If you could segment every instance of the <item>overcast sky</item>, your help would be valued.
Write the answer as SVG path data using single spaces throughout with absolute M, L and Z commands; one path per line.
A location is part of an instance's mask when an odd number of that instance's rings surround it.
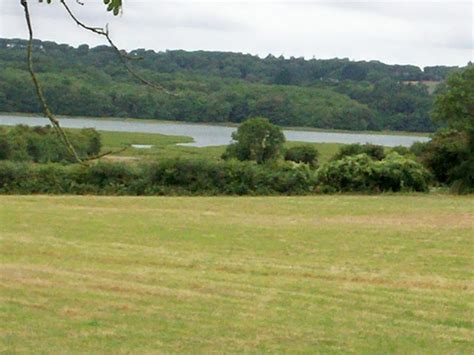
M 255 54 L 264 57 L 268 54 L 312 58 L 349 58 L 355 60 L 378 60 L 388 63 L 426 65 L 465 65 L 469 61 L 474 61 L 473 17 L 474 5 L 473 1 L 349 1 L 319 1 L 315 0 L 291 1 L 252 0 L 246 1 L 225 0 L 213 1 L 180 0 L 176 1 L 146 0 L 124 0 L 124 10 L 121 16 L 115 17 L 106 12 L 102 0 L 83 0 L 84 6 L 77 5 L 75 0 L 68 0 L 77 16 L 90 25 L 99 26 L 109 23 L 111 33 L 119 47 L 127 49 L 144 48 L 158 50 L 171 49 L 232 51 Z M 76 46 L 83 43 L 93 45 L 104 44 L 103 39 L 78 28 L 66 15 L 58 0 L 54 0 L 52 5 L 40 4 L 35 0 L 30 0 L 36 38 L 66 43 Z M 0 0 L 0 37 L 13 38 L 26 38 L 27 34 L 22 9 L 18 0 Z

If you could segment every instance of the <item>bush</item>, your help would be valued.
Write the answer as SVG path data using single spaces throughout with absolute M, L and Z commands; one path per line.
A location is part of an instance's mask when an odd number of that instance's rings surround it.
M 365 154 L 373 159 L 378 160 L 382 160 L 385 156 L 384 147 L 382 146 L 370 144 L 360 145 L 362 144 L 348 144 L 350 145 L 345 145 L 341 147 L 339 151 L 331 160 L 339 160 L 347 156 L 353 156 L 361 154 Z
M 404 146 L 395 146 L 390 149 L 390 152 L 395 152 L 399 154 L 399 155 L 412 157 L 415 158 L 415 156 L 411 149 Z
M 420 164 L 412 160 L 402 156 L 394 152 L 390 154 L 383 160 L 375 161 L 366 154 L 361 154 L 354 156 L 347 156 L 339 160 L 329 162 L 324 165 L 317 171 L 317 175 L 321 190 L 327 192 L 376 192 L 391 191 L 395 192 L 402 191 L 420 191 L 424 192 L 428 191 L 429 174 L 425 168 Z
M 60 162 L 70 162 L 74 161 L 66 147 L 59 138 L 56 133 L 50 126 L 40 127 L 30 127 L 22 125 L 18 125 L 11 129 L 0 131 L 0 160 L 25 161 L 23 162 L 32 161 L 37 163 Z M 68 132 L 69 139 L 81 158 L 87 158 L 99 154 L 101 147 L 101 141 L 99 133 L 93 129 L 83 129 L 78 131 Z
M 388 155 L 384 160 L 373 162 L 373 180 L 374 178 L 376 188 L 381 191 L 391 191 L 395 192 L 402 191 L 410 191 L 427 192 L 429 189 L 428 184 L 430 180 L 430 174 L 422 165 L 413 160 L 400 155 L 394 151 Z
M 372 159 L 366 154 L 360 154 L 354 156 L 350 155 L 338 160 L 328 162 L 319 168 L 317 172 L 318 181 L 323 191 L 328 192 L 343 192 L 356 191 L 363 192 L 374 191 L 373 180 L 372 182 L 373 172 Z
M 310 145 L 298 145 L 300 146 L 295 146 L 288 149 L 285 154 L 285 161 L 292 161 L 298 163 L 303 163 L 307 164 L 312 167 L 316 167 L 318 165 L 318 161 L 319 153 L 314 146 Z
M 469 147 L 469 138 L 467 133 L 454 130 L 443 130 L 437 132 L 430 141 L 421 146 L 417 146 L 420 161 L 430 170 L 437 181 L 443 184 L 451 184 L 456 180 L 458 180 L 467 167 L 459 168 L 468 161 L 471 154 Z

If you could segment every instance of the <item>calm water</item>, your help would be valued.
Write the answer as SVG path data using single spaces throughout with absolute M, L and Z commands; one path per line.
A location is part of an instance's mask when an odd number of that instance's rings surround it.
M 184 136 L 188 136 L 193 138 L 194 142 L 180 145 L 200 147 L 223 145 L 229 144 L 231 140 L 231 135 L 237 128 L 219 126 L 195 124 L 183 124 L 155 122 L 117 120 L 93 118 L 61 118 L 61 123 L 63 127 L 70 128 L 94 128 L 98 130 L 107 131 L 151 133 L 158 133 L 167 135 Z M 295 141 L 321 143 L 344 143 L 348 144 L 353 143 L 368 143 L 386 146 L 409 146 L 415 142 L 424 142 L 430 140 L 427 137 L 415 136 L 358 134 L 303 131 L 295 131 L 283 130 L 288 141 Z M 23 124 L 33 126 L 50 124 L 46 118 L 13 116 L 4 115 L 0 117 L 0 125 L 12 125 Z

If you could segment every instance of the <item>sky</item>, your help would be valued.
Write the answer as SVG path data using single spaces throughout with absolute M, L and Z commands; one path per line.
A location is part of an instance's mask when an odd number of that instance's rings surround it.
M 413 64 L 421 67 L 435 65 L 465 65 L 470 61 L 474 61 L 474 1 L 429 1 L 425 0 L 411 1 L 306 0 L 294 1 L 247 0 L 243 1 L 227 0 L 204 1 L 188 0 L 125 0 L 123 13 L 116 17 L 106 12 L 102 0 L 83 0 L 83 7 L 74 0 L 67 0 L 77 17 L 87 24 L 99 27 L 108 24 L 111 36 L 120 48 L 129 50 L 139 48 L 153 49 L 159 51 L 178 49 L 224 51 L 248 53 L 264 57 L 268 55 L 325 59 L 338 57 L 354 60 L 377 60 L 391 64 Z M 77 27 L 67 15 L 58 0 L 52 0 L 52 4 L 40 3 L 36 0 L 29 0 L 35 38 L 70 44 L 74 46 L 86 43 L 92 46 L 105 44 L 105 39 Z M 27 38 L 27 32 L 20 0 L 0 0 L 0 38 Z

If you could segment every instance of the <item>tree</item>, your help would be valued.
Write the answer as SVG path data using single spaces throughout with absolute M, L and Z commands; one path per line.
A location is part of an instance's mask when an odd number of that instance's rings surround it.
M 453 73 L 447 80 L 445 87 L 437 97 L 435 101 L 435 107 L 433 113 L 433 118 L 437 121 L 446 123 L 452 128 L 460 130 L 468 130 L 474 126 L 474 65 L 472 64 L 462 71 Z
M 433 119 L 446 123 L 450 127 L 456 130 L 444 135 L 439 132 L 432 141 L 427 144 L 427 151 L 431 153 L 429 160 L 432 167 L 437 166 L 447 171 L 440 175 L 441 179 L 446 179 L 446 182 L 450 183 L 454 190 L 460 193 L 474 190 L 474 65 L 470 64 L 467 68 L 462 71 L 453 73 L 447 80 L 445 89 L 437 96 L 433 113 Z M 464 140 L 459 137 L 467 137 Z
M 283 133 L 279 127 L 272 124 L 265 118 L 253 118 L 246 121 L 240 125 L 237 131 L 232 134 L 232 137 L 235 142 L 227 147 L 226 151 L 223 155 L 223 159 L 235 158 L 239 160 L 251 160 L 255 161 L 259 164 L 278 158 L 281 154 L 285 138 Z
M 466 133 L 451 129 L 444 129 L 438 131 L 428 143 L 422 145 L 422 149 L 419 153 L 419 158 L 424 165 L 426 165 L 438 182 L 444 184 L 451 184 L 458 178 L 459 166 L 469 158 L 468 143 L 468 138 Z

